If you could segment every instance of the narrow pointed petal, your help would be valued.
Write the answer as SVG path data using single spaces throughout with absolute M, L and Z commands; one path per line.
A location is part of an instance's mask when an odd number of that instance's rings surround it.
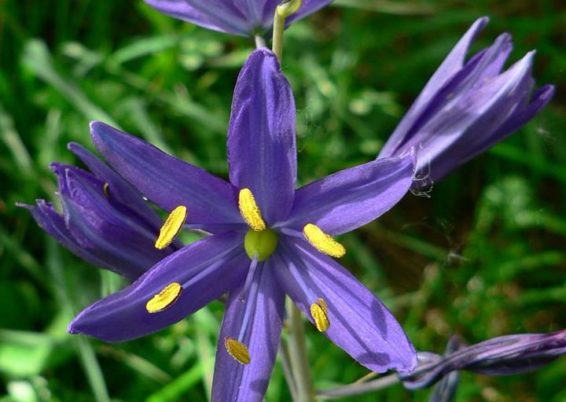
M 141 220 L 145 221 L 151 229 L 159 229 L 161 224 L 161 220 L 156 212 L 149 206 L 140 193 L 136 190 L 125 180 L 92 153 L 82 146 L 76 143 L 70 143 L 67 148 L 78 157 L 99 180 L 108 184 L 108 198 L 111 202 L 115 200 L 114 204 L 117 208 L 128 207 L 129 212 L 138 214 Z
M 510 133 L 499 130 L 500 127 L 516 127 L 515 116 L 521 115 L 525 107 L 530 108 L 530 93 L 533 85 L 531 74 L 533 53 L 529 53 L 521 60 L 513 65 L 510 69 L 493 79 L 486 82 L 484 86 L 468 93 L 464 96 L 459 96 L 445 106 L 439 113 L 420 129 L 419 135 L 407 142 L 406 147 L 419 147 L 417 169 L 429 172 L 432 179 L 437 180 L 456 167 L 472 158 L 496 143 Z
M 402 158 L 384 158 L 341 171 L 305 186 L 297 191 L 292 211 L 289 220 L 284 224 L 301 230 L 305 224 L 312 223 L 318 226 L 325 232 L 332 235 L 336 235 L 348 232 L 370 222 L 385 213 L 399 201 L 407 192 L 412 184 L 413 170 L 413 157 L 409 155 Z
M 274 12 L 281 0 L 209 0 L 205 2 L 201 0 L 145 0 L 146 3 L 163 13 L 178 19 L 193 23 L 206 28 L 235 35 L 250 36 L 256 34 L 261 34 L 272 27 Z M 297 12 L 288 19 L 288 23 L 302 18 L 317 11 L 331 2 L 331 0 L 303 0 L 301 6 Z
M 485 17 L 475 22 L 434 74 L 397 127 L 380 152 L 382 157 L 398 154 L 400 149 L 407 150 L 406 142 L 421 133 L 419 129 L 438 113 L 448 103 L 457 95 L 463 94 L 484 82 L 484 80 L 496 76 L 501 70 L 512 49 L 511 37 L 507 34 L 503 34 L 498 37 L 493 45 L 477 54 L 464 64 L 465 55 L 472 41 L 489 20 Z
M 522 127 L 535 117 L 541 109 L 545 107 L 555 94 L 555 87 L 552 85 L 544 85 L 537 90 L 530 101 L 526 100 L 525 104 L 518 107 L 516 111 L 514 111 L 513 118 L 506 121 L 504 125 L 499 128 L 494 136 L 495 137 L 503 139 Z
M 528 122 L 548 103 L 555 89 L 547 84 L 531 95 L 535 83 L 531 75 L 534 52 L 530 52 L 506 71 L 501 72 L 512 48 L 510 34 L 501 34 L 492 46 L 479 52 L 464 63 L 464 58 L 472 40 L 488 20 L 481 19 L 469 30 L 432 78 L 382 149 L 378 158 L 403 155 L 414 149 L 417 153 L 417 165 L 413 188 L 417 190 L 428 187 L 456 167 L 466 162 L 508 136 Z
M 409 372 L 415 368 L 417 363 L 415 350 L 397 321 L 385 306 L 366 288 L 341 266 L 330 258 L 319 253 L 302 240 L 288 239 L 280 247 L 278 254 L 286 264 L 276 267 L 275 271 L 283 289 L 306 315 L 312 323 L 311 306 L 319 297 L 325 301 L 329 326 L 323 333 L 361 364 L 373 371 L 382 372 L 392 369 L 402 372 Z
M 63 216 L 56 212 L 52 204 L 40 199 L 36 201 L 37 206 L 22 204 L 18 204 L 18 206 L 28 209 L 32 215 L 37 224 L 51 236 L 75 255 L 94 265 L 107 268 L 129 279 L 134 279 L 141 275 L 139 267 L 128 265 L 122 265 L 118 266 L 113 264 L 102 256 L 97 255 L 96 249 L 92 251 L 77 242 L 73 235 L 67 227 Z
M 232 188 L 229 183 L 208 173 L 201 169 L 168 155 L 151 145 L 135 137 L 120 131 L 100 122 L 93 122 L 91 126 L 93 140 L 98 150 L 115 170 L 135 187 L 138 191 L 165 210 L 170 211 L 180 205 L 187 206 L 189 215 L 187 222 L 196 224 L 243 223 L 238 211 Z
M 264 263 L 260 263 L 254 276 L 252 285 L 247 289 L 241 287 L 231 293 L 227 306 L 218 343 L 212 393 L 212 402 L 261 402 L 265 393 L 273 367 L 278 348 L 284 313 L 284 294 L 280 288 L 274 275 L 271 259 Z M 242 364 L 235 360 L 226 350 L 225 343 L 226 338 L 236 339 L 248 348 L 250 359 L 249 364 Z M 245 311 L 251 308 L 251 313 Z M 249 303 L 255 304 L 250 307 Z
M 303 0 L 301 6 L 297 12 L 288 18 L 288 22 L 290 23 L 294 21 L 299 20 L 305 17 L 318 11 L 324 7 L 331 3 L 332 0 Z
M 262 49 L 253 52 L 240 72 L 234 94 L 228 137 L 228 152 L 231 183 L 239 189 L 249 188 L 253 194 L 265 219 L 271 224 L 286 217 L 291 209 L 296 181 L 295 112 L 294 99 L 289 84 L 280 69 L 276 56 L 268 50 Z
M 145 0 L 146 3 L 163 13 L 182 20 L 210 29 L 222 32 L 245 36 L 251 34 L 252 29 L 252 24 L 237 6 L 235 2 L 220 0 L 208 0 L 204 2 L 201 0 Z
M 243 236 L 237 232 L 212 236 L 191 244 L 162 260 L 130 286 L 119 292 L 97 302 L 83 310 L 72 322 L 69 327 L 69 332 L 90 335 L 109 342 L 124 341 L 140 337 L 157 331 L 184 318 L 220 296 L 225 292 L 239 285 L 243 280 L 249 261 L 241 246 Z M 182 288 L 176 300 L 170 300 L 171 305 L 165 305 L 163 311 L 149 313 L 149 301 L 159 297 L 170 284 L 178 284 Z
M 118 209 L 108 199 L 104 193 L 103 183 L 89 173 L 73 166 L 62 165 L 54 163 L 52 167 L 58 177 L 60 197 L 64 212 L 65 224 L 71 236 L 81 247 L 95 255 L 104 262 L 102 266 L 119 273 L 126 272 L 128 279 L 133 280 L 140 276 L 156 263 L 177 249 L 178 245 L 169 246 L 160 251 L 153 247 L 158 231 L 147 226 L 147 222 L 126 208 Z

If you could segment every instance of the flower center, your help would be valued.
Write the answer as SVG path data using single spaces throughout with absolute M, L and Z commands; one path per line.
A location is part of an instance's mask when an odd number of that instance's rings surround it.
M 273 231 L 269 229 L 266 229 L 262 231 L 256 231 L 252 229 L 246 233 L 244 240 L 244 248 L 250 259 L 256 258 L 260 262 L 265 260 L 273 254 L 277 247 L 278 241 L 278 235 Z

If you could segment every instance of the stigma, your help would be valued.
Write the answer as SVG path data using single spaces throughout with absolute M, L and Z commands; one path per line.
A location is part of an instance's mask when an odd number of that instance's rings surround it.
M 265 260 L 273 254 L 277 247 L 278 241 L 278 235 L 272 229 L 266 229 L 262 231 L 249 230 L 246 234 L 244 240 L 244 248 L 249 258 L 253 260 L 255 258 L 260 262 Z

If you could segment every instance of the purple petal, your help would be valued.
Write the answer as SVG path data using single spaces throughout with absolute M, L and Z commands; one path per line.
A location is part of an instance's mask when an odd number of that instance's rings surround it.
M 268 50 L 262 49 L 253 52 L 240 72 L 235 89 L 228 135 L 228 152 L 231 183 L 239 189 L 249 188 L 254 195 L 264 218 L 271 224 L 286 217 L 291 208 L 296 180 L 295 113 L 295 104 L 289 83 L 281 72 L 276 56 Z
M 100 122 L 93 122 L 91 126 L 93 140 L 98 150 L 118 173 L 132 184 L 139 191 L 162 208 L 169 211 L 180 205 L 185 205 L 188 210 L 188 223 L 200 224 L 237 223 L 243 223 L 238 211 L 232 188 L 229 183 L 210 174 L 203 170 L 168 155 L 151 145 L 137 138 L 120 131 Z
M 417 170 L 428 170 L 432 179 L 437 180 L 454 168 L 470 159 L 502 139 L 501 132 L 497 129 L 514 121 L 514 116 L 529 97 L 532 87 L 531 71 L 533 54 L 529 53 L 522 59 L 505 72 L 493 79 L 486 81 L 482 87 L 478 88 L 457 96 L 440 110 L 436 116 L 420 129 L 418 134 L 405 145 L 419 148 Z
M 182 20 L 210 29 L 222 32 L 245 36 L 251 33 L 250 23 L 247 18 L 237 6 L 236 1 L 214 0 L 208 0 L 204 2 L 200 0 L 145 0 L 146 3 L 163 13 Z
M 84 247 L 76 241 L 65 224 L 63 216 L 56 212 L 52 204 L 40 199 L 36 201 L 37 206 L 22 204 L 18 204 L 18 206 L 28 209 L 39 226 L 75 255 L 94 265 L 108 268 L 128 278 L 134 279 L 141 274 L 137 266 L 132 269 L 129 265 L 125 266 L 115 266 Z
M 281 1 L 277 0 L 209 0 L 205 1 L 199 0 L 145 0 L 146 3 L 165 14 L 209 29 L 237 35 L 247 36 L 262 32 L 271 28 L 276 7 Z M 300 10 L 288 19 L 288 23 L 300 19 L 318 10 L 328 4 L 332 0 L 303 0 Z
M 155 332 L 182 319 L 241 283 L 244 277 L 249 261 L 242 248 L 242 235 L 238 233 L 228 233 L 212 236 L 191 244 L 162 260 L 130 286 L 119 292 L 97 302 L 83 310 L 72 322 L 69 327 L 69 333 L 82 333 L 93 336 L 109 342 L 130 340 Z M 146 303 L 168 285 L 175 281 L 182 286 L 182 292 L 176 301 L 169 307 L 161 312 L 149 313 L 146 309 Z
M 279 287 L 275 278 L 271 259 L 258 266 L 251 285 L 248 289 L 242 288 L 233 291 L 228 302 L 218 343 L 212 393 L 212 402 L 236 401 L 245 402 L 261 402 L 265 393 L 273 367 L 278 348 L 284 313 L 284 294 Z M 241 342 L 248 347 L 251 359 L 249 364 L 245 365 L 241 364 L 228 354 L 224 344 L 226 338 L 234 338 Z
M 177 245 L 172 245 L 163 250 L 155 250 L 154 244 L 158 231 L 148 229 L 146 221 L 140 219 L 139 215 L 131 213 L 128 209 L 117 210 L 103 193 L 103 183 L 91 174 L 76 167 L 53 163 L 52 167 L 58 177 L 60 198 L 64 212 L 63 216 L 59 215 L 50 204 L 40 200 L 37 207 L 30 207 L 32 214 L 40 226 L 76 255 L 95 265 L 109 269 L 124 276 L 130 280 L 136 279 L 157 262 L 177 249 Z
M 382 372 L 393 369 L 403 372 L 409 372 L 417 366 L 416 352 L 399 324 L 386 307 L 366 288 L 347 271 L 332 259 L 319 253 L 302 240 L 288 239 L 280 243 L 278 254 L 286 264 L 276 266 L 275 272 L 283 289 L 295 302 L 311 321 L 310 305 L 320 298 L 326 301 L 330 325 L 324 334 L 361 364 L 373 371 Z
M 331 0 L 303 0 L 301 6 L 297 12 L 289 17 L 287 20 L 288 23 L 299 20 L 305 17 L 318 11 L 333 1 Z
M 555 92 L 555 87 L 552 85 L 544 85 L 536 91 L 531 100 L 526 99 L 525 105 L 514 112 L 513 116 L 500 127 L 494 135 L 494 137 L 503 138 L 511 134 L 529 122 L 552 98 Z
M 158 215 L 143 199 L 142 195 L 114 171 L 88 150 L 80 145 L 75 143 L 70 143 L 67 148 L 79 158 L 97 178 L 103 182 L 108 183 L 108 198 L 119 209 L 123 206 L 127 206 L 131 213 L 135 213 L 139 215 L 141 220 L 146 221 L 149 227 L 153 229 L 159 229 L 162 223 L 161 219 Z
M 370 222 L 389 210 L 404 196 L 411 186 L 413 174 L 413 157 L 410 155 L 402 158 L 384 158 L 341 171 L 305 186 L 297 191 L 292 211 L 288 221 L 280 225 L 290 226 L 300 230 L 308 223 L 314 223 L 327 233 L 336 235 L 347 232 Z
M 485 80 L 495 77 L 501 70 L 512 49 L 511 38 L 508 34 L 500 35 L 492 46 L 480 52 L 473 57 L 464 65 L 464 57 L 471 41 L 487 22 L 485 18 L 477 21 L 456 46 L 431 79 L 381 150 L 380 157 L 399 155 L 403 152 L 407 152 L 410 147 L 407 143 L 415 137 L 422 135 L 420 129 L 430 120 L 441 113 L 442 109 L 460 94 L 464 94 L 476 87 L 482 85 Z

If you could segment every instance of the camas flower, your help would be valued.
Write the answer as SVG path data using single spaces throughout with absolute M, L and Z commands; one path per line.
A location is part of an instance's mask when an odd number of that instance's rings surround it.
M 516 334 L 497 337 L 469 346 L 461 346 L 457 340 L 452 339 L 450 343 L 456 346 L 444 356 L 440 356 L 430 353 L 419 353 L 419 360 L 422 360 L 421 366 L 413 373 L 402 377 L 404 385 L 410 389 L 415 389 L 430 386 L 442 378 L 458 370 L 464 370 L 494 376 L 509 375 L 533 371 L 566 354 L 566 328 L 552 333 L 532 334 Z
M 534 81 L 531 75 L 534 52 L 530 52 L 504 72 L 502 68 L 512 49 L 510 34 L 500 35 L 492 46 L 479 52 L 465 62 L 465 56 L 474 38 L 487 23 L 486 17 L 477 20 L 457 44 L 432 77 L 384 146 L 377 158 L 405 155 L 412 150 L 417 151 L 417 170 L 413 189 L 425 188 L 454 169 L 508 136 L 528 122 L 548 103 L 554 92 L 554 86 L 544 85 L 532 94 Z
M 411 185 L 413 172 L 413 156 L 385 158 L 341 171 L 296 190 L 295 106 L 290 86 L 281 72 L 275 55 L 266 49 L 254 51 L 241 71 L 235 89 L 228 135 L 229 182 L 179 160 L 136 138 L 99 122 L 91 125 L 94 143 L 109 164 L 144 195 L 169 213 L 157 242 L 166 246 L 182 227 L 207 231 L 212 235 L 182 248 L 158 263 L 129 287 L 88 307 L 74 319 L 69 328 L 71 333 L 84 333 L 108 341 L 124 341 L 152 333 L 178 321 L 227 292 L 229 297 L 219 339 L 212 397 L 214 401 L 261 401 L 275 360 L 284 317 L 284 297 L 289 295 L 317 329 L 366 367 L 379 373 L 392 368 L 402 372 L 411 371 L 416 363 L 415 351 L 397 321 L 377 298 L 331 257 L 341 257 L 346 251 L 332 236 L 350 231 L 373 220 L 388 210 L 403 197 Z
M 159 231 L 161 224 L 158 214 L 149 207 L 138 192 L 121 177 L 87 150 L 77 144 L 71 143 L 68 148 L 74 153 L 87 165 L 91 172 L 73 166 L 55 163 L 51 166 L 58 179 L 59 198 L 63 208 L 63 215 L 59 214 L 51 203 L 41 199 L 37 200 L 35 206 L 23 204 L 18 205 L 28 209 L 40 227 L 73 253 L 94 265 L 114 271 L 132 281 L 140 276 L 156 263 L 179 248 L 181 244 L 176 241 L 161 250 L 153 247 L 156 235 Z
M 276 0 L 209 0 L 205 1 L 199 0 L 145 0 L 147 4 L 168 15 L 209 29 L 242 36 L 249 36 L 262 33 L 271 29 L 274 15 L 277 6 L 286 1 Z M 330 3 L 333 0 L 303 0 L 299 10 L 287 19 L 288 23 L 302 18 L 317 11 Z

